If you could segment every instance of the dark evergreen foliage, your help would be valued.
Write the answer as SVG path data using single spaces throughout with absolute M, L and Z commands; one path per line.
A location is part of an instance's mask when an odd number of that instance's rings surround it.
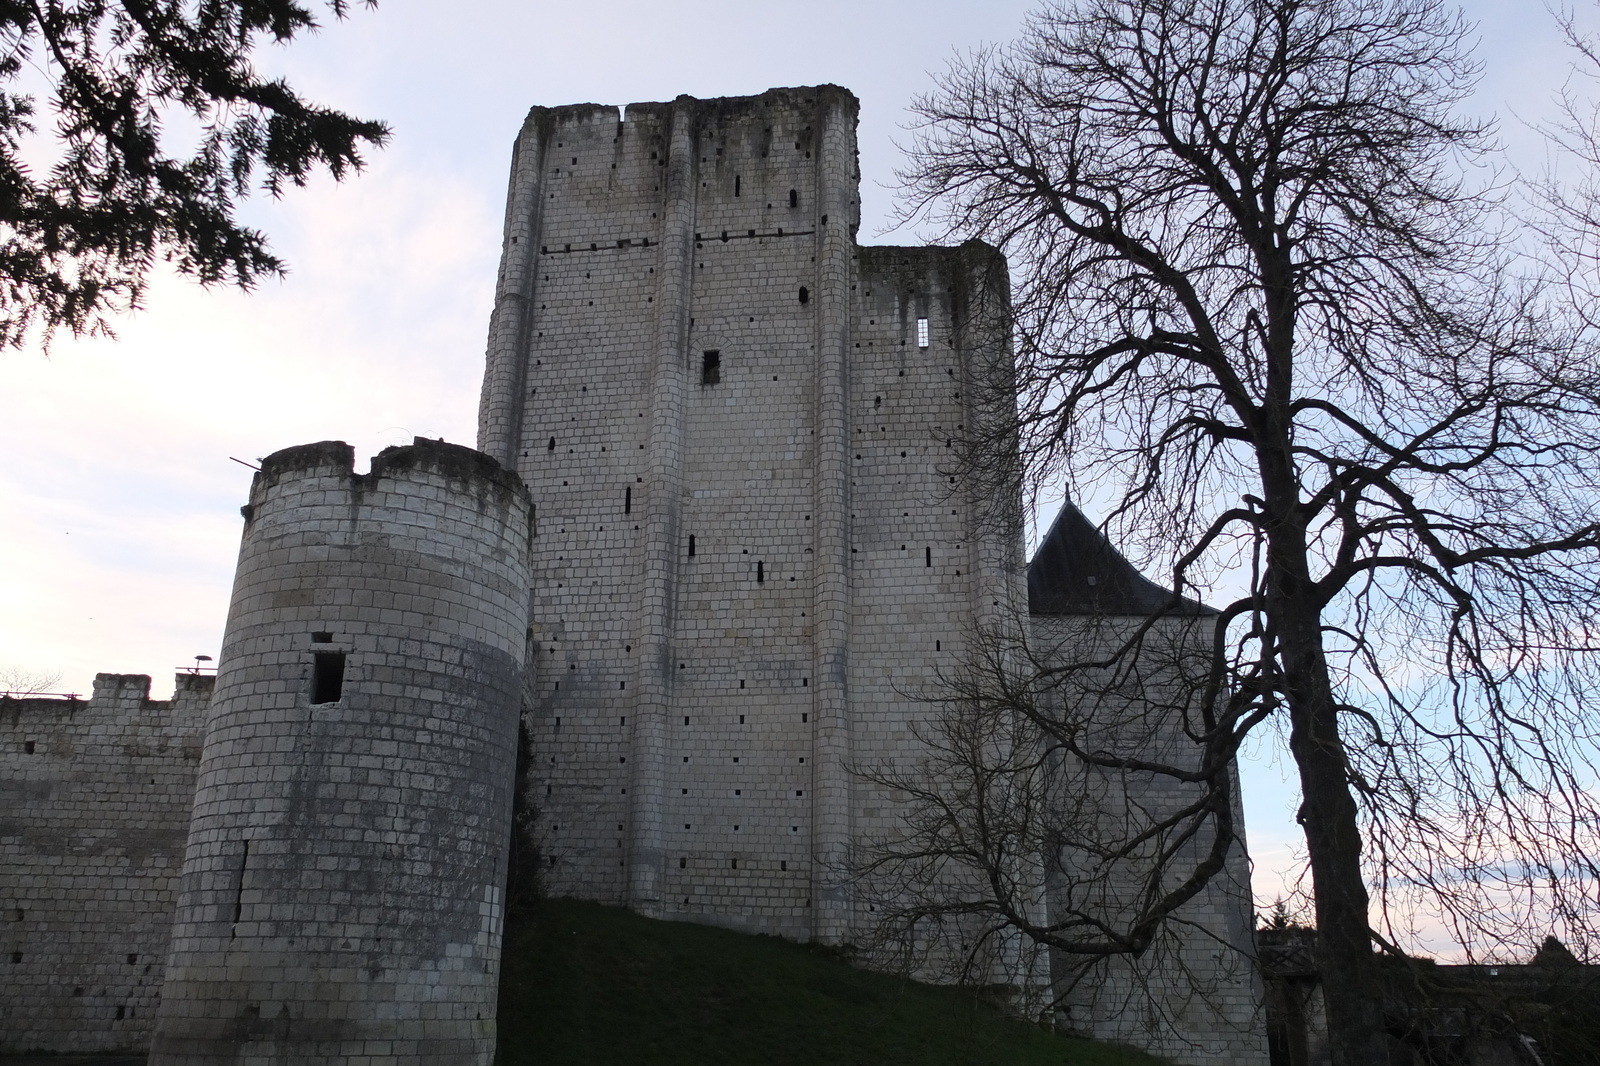
M 362 145 L 382 146 L 389 127 L 306 101 L 282 79 L 263 77 L 251 62 L 258 44 L 284 44 L 318 26 L 310 7 L 288 0 L 0 0 L 0 344 L 16 346 L 36 331 L 46 339 L 62 327 L 76 334 L 106 332 L 108 315 L 138 307 L 151 268 L 162 259 L 204 284 L 227 282 L 246 288 L 285 269 L 261 233 L 236 221 L 236 204 L 255 184 L 275 196 L 325 167 L 336 179 L 362 166 Z M 202 134 L 190 153 L 174 152 L 166 126 L 184 115 Z M 48 171 L 29 165 L 45 125 L 53 125 L 58 150 Z M 45 72 L 51 87 L 47 106 L 18 86 L 30 69 Z M 335 18 L 347 15 L 348 0 L 328 0 Z

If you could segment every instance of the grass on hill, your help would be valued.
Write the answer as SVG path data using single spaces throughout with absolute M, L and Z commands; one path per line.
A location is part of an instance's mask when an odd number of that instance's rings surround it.
M 1161 1060 L 1102 1044 L 1063 1038 L 1007 1016 L 969 991 L 930 986 L 853 967 L 825 949 L 703 926 L 646 919 L 625 910 L 572 900 L 546 900 L 508 938 L 498 1004 L 500 1066 L 712 1066 L 721 1065 L 820 1066 L 1153 1066 Z

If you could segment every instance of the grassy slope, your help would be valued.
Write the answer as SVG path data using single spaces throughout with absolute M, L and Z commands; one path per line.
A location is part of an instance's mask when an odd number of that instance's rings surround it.
M 1063 1039 L 1006 1017 L 961 990 L 933 987 L 857 969 L 821 950 L 777 939 L 639 917 L 624 910 L 568 900 L 547 901 L 507 946 L 499 1003 L 499 1064 L 535 1066 L 710 1066 L 716 1064 L 927 1066 L 1061 1066 L 1145 1066 L 1158 1060 L 1089 1042 Z

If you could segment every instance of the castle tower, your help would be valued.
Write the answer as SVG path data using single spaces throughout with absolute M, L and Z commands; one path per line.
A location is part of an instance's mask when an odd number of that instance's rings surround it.
M 1017 531 L 984 524 L 985 504 L 1015 508 L 1015 494 L 981 499 L 953 477 L 961 442 L 985 418 L 995 376 L 1010 381 L 1004 261 L 990 248 L 860 248 L 855 97 L 834 85 L 726 99 L 532 109 L 515 144 L 503 249 L 480 413 L 480 448 L 523 476 L 540 507 L 533 556 L 532 779 L 548 888 L 668 916 L 825 941 L 848 940 L 870 920 L 843 877 L 850 852 L 864 836 L 899 828 L 896 798 L 849 771 L 917 757 L 915 690 L 956 660 L 973 619 L 1003 616 L 1020 605 Z
M 504 884 L 526 629 L 531 502 L 517 477 L 470 449 L 421 439 L 377 456 L 368 475 L 354 474 L 352 448 L 334 441 L 287 449 L 268 457 L 254 480 L 202 757 L 152 1063 L 315 1062 L 487 1064 L 492 1060 Z

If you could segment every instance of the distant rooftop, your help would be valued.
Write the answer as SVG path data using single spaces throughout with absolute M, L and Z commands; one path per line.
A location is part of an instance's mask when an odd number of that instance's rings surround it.
M 1028 566 L 1029 613 L 1033 615 L 1104 615 L 1147 616 L 1162 610 L 1177 616 L 1211 615 L 1215 611 L 1194 600 L 1181 597 L 1143 576 L 1071 502 L 1066 502 Z

